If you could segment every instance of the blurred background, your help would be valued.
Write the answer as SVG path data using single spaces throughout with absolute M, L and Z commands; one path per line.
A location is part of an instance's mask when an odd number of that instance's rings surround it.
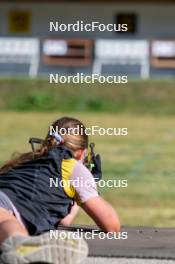
M 134 1 L 130 0 L 97 1 L 41 0 L 30 1 L 0 0 L 0 151 L 0 165 L 10 158 L 12 153 L 28 151 L 30 147 L 27 140 L 32 136 L 44 137 L 49 126 L 53 120 L 64 115 L 72 116 L 81 119 L 87 126 L 98 125 L 102 127 L 127 127 L 129 135 L 125 137 L 109 136 L 94 136 L 89 139 L 96 143 L 96 151 L 102 155 L 104 179 L 128 179 L 128 188 L 113 189 L 104 188 L 99 191 L 116 209 L 123 225 L 175 226 L 174 200 L 175 196 L 174 186 L 175 182 L 175 50 L 175 0 Z M 129 83 L 124 85 L 98 84 L 49 84 L 49 73 L 74 74 L 80 72 L 86 74 L 97 73 L 101 74 L 128 75 Z M 49 21 L 56 21 L 67 24 L 76 22 L 81 19 L 85 24 L 94 21 L 105 23 L 128 24 L 128 32 L 49 32 Z M 92 223 L 82 210 L 76 219 L 75 223 L 84 224 Z

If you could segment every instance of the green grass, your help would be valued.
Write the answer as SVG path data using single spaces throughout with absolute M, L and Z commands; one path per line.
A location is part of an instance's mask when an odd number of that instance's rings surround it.
M 129 83 L 124 85 L 118 84 L 114 85 L 88 84 L 74 84 L 64 85 L 56 84 L 52 85 L 48 83 L 48 79 L 44 78 L 36 79 L 14 78 L 0 78 L 0 110 L 27 111 L 51 111 L 92 112 L 126 113 L 160 115 L 175 115 L 175 106 L 174 108 L 175 100 L 175 80 L 164 80 L 134 81 L 129 81 Z
M 95 136 L 90 139 L 96 142 L 96 149 L 102 155 L 103 161 L 103 169 L 104 179 L 128 179 L 128 188 L 102 189 L 100 191 L 101 195 L 113 205 L 117 211 L 121 220 L 122 224 L 133 225 L 166 226 L 175 226 L 175 214 L 174 207 L 175 193 L 174 189 L 175 183 L 175 125 L 175 116 L 165 116 L 137 115 L 125 113 L 124 114 L 86 113 L 80 113 L 78 112 L 70 115 L 83 120 L 86 126 L 97 125 L 104 127 L 127 127 L 129 132 L 128 136 L 124 137 L 107 136 Z M 27 142 L 30 136 L 44 137 L 49 124 L 56 118 L 60 117 L 64 114 L 60 112 L 44 113 L 34 112 L 30 113 L 8 112 L 0 112 L 1 127 L 0 130 L 0 163 L 2 164 L 5 160 L 9 159 L 11 153 L 15 151 L 23 152 L 29 150 L 30 147 Z M 76 223 L 87 224 L 93 223 L 82 211 L 76 219 Z

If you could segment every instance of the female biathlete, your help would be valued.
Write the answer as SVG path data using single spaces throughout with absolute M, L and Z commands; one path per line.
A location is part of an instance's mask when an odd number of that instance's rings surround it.
M 41 146 L 34 151 L 22 154 L 6 163 L 0 170 L 0 242 L 1 258 L 3 263 L 14 264 L 34 263 L 40 261 L 58 264 L 80 263 L 88 255 L 88 248 L 86 242 L 82 239 L 61 238 L 56 240 L 50 239 L 49 230 L 56 230 L 59 225 L 70 225 L 77 214 L 80 205 L 83 209 L 95 222 L 102 231 L 107 232 L 118 232 L 120 228 L 119 220 L 115 211 L 98 193 L 93 173 L 101 173 L 99 166 L 99 156 L 94 156 L 94 166 L 91 172 L 84 164 L 88 146 L 88 137 L 85 132 L 85 127 L 78 119 L 64 117 L 59 119 L 52 124 L 53 131 L 59 131 L 52 134 L 48 133 Z M 81 127 L 81 133 L 77 134 L 73 133 L 58 133 L 62 128 L 66 131 L 77 127 Z M 51 186 L 51 182 L 63 183 L 56 186 Z M 82 184 L 73 184 L 78 182 Z

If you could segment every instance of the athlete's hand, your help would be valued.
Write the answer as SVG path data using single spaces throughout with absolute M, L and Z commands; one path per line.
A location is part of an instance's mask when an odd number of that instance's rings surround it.
M 71 208 L 70 213 L 62 219 L 60 220 L 59 225 L 62 225 L 67 226 L 71 225 L 74 219 L 79 211 L 79 207 L 80 208 L 75 201 Z
M 94 177 L 96 182 L 98 182 L 102 177 L 101 161 L 101 157 L 98 153 L 97 155 L 93 157 L 93 166 L 91 172 L 92 173 Z

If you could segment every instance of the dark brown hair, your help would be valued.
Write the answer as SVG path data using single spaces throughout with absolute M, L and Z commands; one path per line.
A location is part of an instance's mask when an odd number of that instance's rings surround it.
M 54 131 L 57 131 L 59 134 L 62 129 L 64 129 L 64 131 L 69 131 L 69 133 L 61 134 L 62 138 L 63 138 L 65 147 L 67 147 L 74 155 L 75 151 L 76 151 L 80 149 L 84 149 L 88 148 L 88 137 L 86 133 L 85 132 L 85 128 L 83 124 L 78 120 L 74 118 L 67 117 L 63 117 L 57 120 L 49 127 L 49 131 L 42 145 L 37 149 L 33 152 L 29 152 L 18 155 L 16 158 L 13 158 L 5 164 L 0 168 L 0 173 L 4 173 L 11 169 L 19 166 L 26 162 L 36 159 L 46 154 L 53 148 L 58 144 L 58 142 L 53 135 L 50 134 L 50 128 L 51 126 Z M 73 129 L 77 128 L 78 127 L 80 132 L 75 134 L 74 132 L 73 134 Z

